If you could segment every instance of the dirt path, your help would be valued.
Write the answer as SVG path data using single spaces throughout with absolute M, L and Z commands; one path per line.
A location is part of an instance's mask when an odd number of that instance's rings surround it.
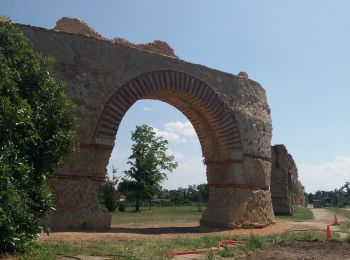
M 327 225 L 330 225 L 330 228 L 332 232 L 338 232 L 340 231 L 339 226 L 335 226 L 331 225 L 333 223 L 335 214 L 325 209 L 322 209 L 319 208 L 315 209 L 311 209 L 315 217 L 315 219 L 311 221 L 294 222 L 293 230 L 299 230 L 297 229 L 304 230 L 302 229 L 309 230 L 315 230 L 313 231 L 319 230 L 321 231 L 326 230 Z M 348 218 L 343 217 L 339 215 L 337 215 L 337 219 L 339 223 L 348 222 L 350 221 Z
M 315 221 L 331 224 L 332 223 L 334 219 L 335 213 L 332 212 L 325 209 L 317 208 L 313 209 L 311 209 L 315 217 Z M 337 216 L 338 222 L 343 222 L 350 221 L 348 218 L 338 215 Z

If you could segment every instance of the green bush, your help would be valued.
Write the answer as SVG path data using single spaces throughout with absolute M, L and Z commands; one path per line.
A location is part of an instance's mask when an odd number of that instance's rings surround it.
M 101 185 L 99 189 L 99 196 L 100 204 L 106 209 L 111 212 L 115 211 L 117 207 L 118 209 L 119 203 L 119 199 L 121 195 L 117 188 L 118 183 L 120 178 L 117 175 L 118 171 L 116 170 L 118 169 L 113 166 L 113 170 L 112 171 L 113 175 L 111 178 L 107 175 L 104 182 Z
M 65 95 L 63 83 L 55 80 L 51 75 L 49 70 L 52 59 L 44 57 L 34 52 L 28 39 L 15 27 L 8 21 L 0 22 L 0 174 L 0 252 L 12 252 L 21 250 L 36 237 L 40 229 L 39 222 L 40 218 L 46 214 L 52 206 L 51 195 L 45 180 L 53 173 L 53 168 L 63 161 L 64 157 L 74 149 L 74 108 Z
M 102 183 L 99 190 L 99 198 L 101 205 L 109 211 L 112 212 L 116 210 L 116 209 L 119 205 L 119 199 L 121 195 L 121 193 L 116 189 L 119 180 L 114 174 L 112 178 L 106 177 L 105 182 Z M 114 168 L 113 171 L 117 172 Z
M 120 202 L 118 208 L 119 211 L 124 212 L 126 210 L 127 206 L 125 202 Z

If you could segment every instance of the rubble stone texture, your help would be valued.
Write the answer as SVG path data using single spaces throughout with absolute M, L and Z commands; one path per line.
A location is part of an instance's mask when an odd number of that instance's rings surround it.
M 292 157 L 288 152 L 284 145 L 273 145 L 272 148 L 272 158 L 271 185 L 271 191 L 273 208 L 275 214 L 293 214 L 296 208 L 304 206 L 304 188 L 298 179 L 298 171 L 295 163 Z
M 126 45 L 127 46 L 138 48 L 138 49 L 156 53 L 172 57 L 177 57 L 174 52 L 174 51 L 166 42 L 158 40 L 153 41 L 152 43 L 144 44 L 135 44 L 128 41 L 124 39 L 120 38 L 116 38 L 112 40 L 113 43 Z
M 92 28 L 84 22 L 81 21 L 75 18 L 63 17 L 56 22 L 56 27 L 55 25 L 54 30 L 66 32 L 71 33 L 82 34 L 93 37 L 98 38 L 104 38 Z
M 66 81 L 69 85 L 67 92 L 72 101 L 77 105 L 77 115 L 79 122 L 77 129 L 77 140 L 79 144 L 79 150 L 70 155 L 61 166 L 56 169 L 54 175 L 49 181 L 54 192 L 57 210 L 42 221 L 54 230 L 69 230 L 81 228 L 101 229 L 110 227 L 110 214 L 102 210 L 97 199 L 97 188 L 105 178 L 107 165 L 114 145 L 118 127 L 127 110 L 137 101 L 143 99 L 161 100 L 179 109 L 191 122 L 197 132 L 207 170 L 206 174 L 209 186 L 209 201 L 207 209 L 203 214 L 200 224 L 221 227 L 264 227 L 274 222 L 270 191 L 271 155 L 271 119 L 265 91 L 258 83 L 245 77 L 240 77 L 171 57 L 112 42 L 90 32 L 80 32 L 74 20 L 74 31 L 64 32 L 66 27 L 56 27 L 61 31 L 44 29 L 25 25 L 18 25 L 30 40 L 37 51 L 55 57 L 54 71 L 57 77 Z M 86 28 L 86 24 L 81 23 L 82 28 Z

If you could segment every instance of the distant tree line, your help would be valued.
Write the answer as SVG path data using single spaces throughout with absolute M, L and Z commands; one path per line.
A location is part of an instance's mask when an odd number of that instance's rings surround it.
M 139 206 L 176 206 L 197 204 L 200 203 L 205 204 L 208 202 L 209 194 L 208 184 L 190 185 L 186 188 L 180 187 L 176 189 L 163 189 L 153 196 L 141 196 L 143 197 L 137 200 L 137 192 L 133 190 L 129 191 L 123 192 L 117 187 L 118 179 L 114 174 L 112 178 L 107 178 L 105 183 L 100 187 L 100 201 L 103 207 L 110 211 L 114 211 L 118 208 L 119 211 L 124 211 L 126 207 L 135 207 L 138 201 Z
M 314 193 L 305 193 L 305 202 L 308 204 L 312 204 L 317 200 L 321 207 L 341 207 L 350 206 L 350 182 L 346 182 L 345 184 L 338 189 L 334 189 L 333 191 L 323 191 L 319 190 Z
M 204 202 L 204 203 L 208 202 L 209 192 L 208 188 L 208 184 L 200 184 L 198 185 L 189 185 L 188 188 L 184 188 L 180 187 L 178 189 L 170 190 L 163 190 L 163 194 L 165 193 L 169 194 L 168 197 L 169 198 L 171 203 L 175 205 L 185 205 L 194 202 Z

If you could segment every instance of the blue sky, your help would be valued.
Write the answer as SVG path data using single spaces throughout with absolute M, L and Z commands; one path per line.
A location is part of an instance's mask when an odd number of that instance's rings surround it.
M 256 80 L 266 89 L 273 120 L 273 144 L 280 143 L 285 144 L 297 163 L 301 180 L 308 192 L 320 189 L 333 189 L 350 180 L 350 119 L 350 90 L 349 85 L 350 63 L 350 1 L 298 0 L 291 1 L 247 0 L 208 1 L 183 0 L 169 1 L 165 0 L 91 1 L 84 0 L 38 1 L 0 0 L 0 14 L 8 16 L 16 22 L 49 28 L 53 28 L 57 20 L 63 16 L 75 17 L 85 21 L 98 32 L 108 38 L 121 37 L 136 43 L 146 43 L 158 39 L 167 41 L 182 59 L 235 74 L 241 71 L 246 71 L 252 79 Z M 163 103 L 154 101 L 139 101 L 129 110 L 122 123 L 117 136 L 117 144 L 110 161 L 123 171 L 130 146 L 130 132 L 137 123 L 146 123 L 156 127 L 160 133 L 171 137 L 170 147 L 182 166 L 171 176 L 164 186 L 171 188 L 205 182 L 205 169 L 201 164 L 201 152 L 197 137 L 186 132 L 188 120 L 177 110 Z

